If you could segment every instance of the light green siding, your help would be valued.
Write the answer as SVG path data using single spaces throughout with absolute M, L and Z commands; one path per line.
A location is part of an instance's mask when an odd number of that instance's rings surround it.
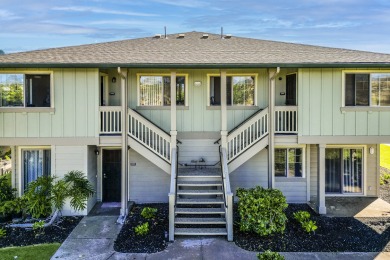
M 298 98 L 299 106 L 298 110 L 299 126 L 299 136 L 306 136 L 386 136 L 390 135 L 390 111 L 368 111 L 369 109 L 363 111 L 359 110 L 353 111 L 342 111 L 342 69 L 307 68 L 299 70 L 298 77 Z
M 176 74 L 184 74 L 188 75 L 188 106 L 184 108 L 177 107 L 177 130 L 181 132 L 213 132 L 220 131 L 221 120 L 219 107 L 207 107 L 208 87 L 208 74 L 219 74 L 220 70 L 177 70 Z M 228 107 L 228 129 L 231 129 L 238 125 L 260 108 L 264 108 L 268 106 L 268 78 L 266 69 L 248 69 L 246 70 L 227 70 L 227 74 L 258 74 L 257 83 L 257 105 L 250 109 L 244 108 L 238 108 L 232 109 Z M 138 93 L 137 78 L 137 74 L 170 74 L 170 70 L 130 70 L 129 75 L 129 107 L 135 109 L 147 118 L 167 131 L 170 131 L 170 112 L 169 107 L 161 109 L 148 109 L 137 107 L 137 97 Z M 194 86 L 195 81 L 201 82 L 201 86 Z
M 99 119 L 98 106 L 99 97 L 98 76 L 98 69 L 42 69 L 39 71 L 53 71 L 53 88 L 54 100 L 53 101 L 55 112 L 0 112 L 0 138 L 9 137 L 30 137 L 34 138 L 39 137 L 98 137 L 98 123 Z M 29 70 L 18 70 L 20 72 Z

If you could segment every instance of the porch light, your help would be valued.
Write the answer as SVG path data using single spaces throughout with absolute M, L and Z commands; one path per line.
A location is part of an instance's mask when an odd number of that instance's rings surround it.
M 373 155 L 375 151 L 374 147 L 370 147 L 369 149 L 369 153 L 372 155 Z
M 112 79 L 112 83 L 116 83 L 116 77 L 113 77 Z
M 96 155 L 98 156 L 99 154 L 100 153 L 98 148 L 95 148 L 95 152 L 94 150 L 95 154 Z

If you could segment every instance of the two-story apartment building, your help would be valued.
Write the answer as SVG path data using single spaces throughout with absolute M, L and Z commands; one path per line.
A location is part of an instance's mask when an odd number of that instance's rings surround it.
M 50 174 L 60 177 L 70 170 L 83 170 L 95 187 L 96 195 L 88 201 L 88 208 L 83 212 L 73 212 L 67 207 L 63 214 L 87 214 L 97 201 L 121 201 L 121 214 L 126 215 L 128 201 L 141 202 L 170 202 L 170 239 L 175 234 L 227 234 L 231 240 L 233 192 L 239 187 L 252 187 L 257 185 L 280 189 L 291 203 L 316 202 L 318 213 L 326 213 L 325 196 L 378 196 L 379 184 L 379 143 L 390 143 L 390 55 L 358 51 L 261 40 L 194 32 L 112 42 L 25 52 L 0 56 L 0 145 L 11 145 L 14 173 L 12 182 L 21 194 L 28 183 L 41 175 Z M 204 224 L 226 224 L 226 228 L 197 231 L 177 228 L 181 224 L 194 224 L 185 214 L 210 214 L 209 219 L 192 218 Z M 193 208 L 187 205 L 204 205 Z

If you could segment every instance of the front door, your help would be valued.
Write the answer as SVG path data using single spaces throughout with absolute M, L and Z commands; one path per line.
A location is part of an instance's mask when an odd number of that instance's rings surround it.
M 296 74 L 290 74 L 286 76 L 286 105 L 295 106 L 297 105 L 296 98 Z
M 121 150 L 105 150 L 104 148 L 103 153 L 102 174 L 103 198 L 103 202 L 121 202 Z

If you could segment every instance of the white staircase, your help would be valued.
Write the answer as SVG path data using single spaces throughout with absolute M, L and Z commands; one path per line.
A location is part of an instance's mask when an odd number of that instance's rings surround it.
M 177 189 L 176 204 L 174 222 L 175 227 L 174 234 L 184 236 L 204 235 L 205 236 L 210 235 L 214 236 L 219 235 L 227 235 L 225 212 L 225 205 L 221 168 L 205 168 L 201 169 L 191 168 L 179 168 L 177 178 Z

